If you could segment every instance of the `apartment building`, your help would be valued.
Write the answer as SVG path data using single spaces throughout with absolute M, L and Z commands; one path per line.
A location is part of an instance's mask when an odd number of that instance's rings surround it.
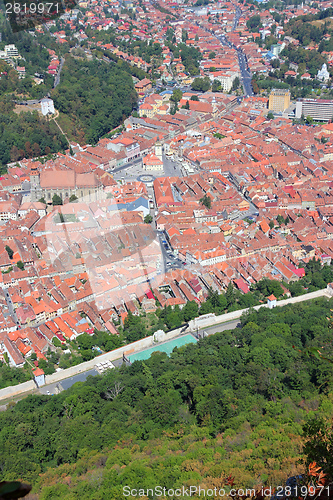
M 289 90 L 281 89 L 272 89 L 272 92 L 270 93 L 269 100 L 269 110 L 270 110 L 274 112 L 283 112 L 289 107 L 290 103 L 290 92 Z
M 0 59 L 4 59 L 7 63 L 8 61 L 9 63 L 10 59 L 16 59 L 20 57 L 17 49 L 15 45 L 13 44 L 8 44 L 10 45 L 5 45 L 4 50 L 1 50 L 0 53 Z
M 302 114 L 305 117 L 310 116 L 317 121 L 322 121 L 327 122 L 333 119 L 333 100 L 311 99 L 299 99 L 296 103 L 296 109 L 295 114 L 296 118 L 301 118 Z

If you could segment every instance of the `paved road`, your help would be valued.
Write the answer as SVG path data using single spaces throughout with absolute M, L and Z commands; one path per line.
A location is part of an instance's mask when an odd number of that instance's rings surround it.
M 245 96 L 250 96 L 254 95 L 253 90 L 251 83 L 252 77 L 248 67 L 246 57 L 243 52 L 241 48 L 238 48 L 234 45 L 227 39 L 225 35 L 221 35 L 219 38 L 222 44 L 231 48 L 234 48 L 237 52 L 239 64 L 241 75 L 241 79 L 243 86 Z M 232 28 L 232 32 L 236 30 L 241 14 L 241 10 L 237 5 L 235 14 L 234 23 Z
M 54 89 L 60 82 L 60 77 L 63 65 L 65 61 L 66 60 L 62 57 L 60 61 L 59 69 L 54 81 Z
M 236 311 L 218 317 L 218 320 L 223 321 L 218 324 L 212 324 L 211 326 L 201 327 L 199 331 L 205 331 L 210 334 L 237 327 L 237 325 L 241 316 L 247 309 Z M 47 394 L 47 390 L 52 394 L 51 390 L 55 391 L 57 384 L 61 384 L 61 388 L 68 388 L 76 382 L 85 380 L 88 375 L 96 375 L 97 373 L 94 368 L 84 372 L 80 372 L 82 365 L 78 365 L 75 369 L 80 373 L 63 379 L 54 384 L 50 384 L 41 388 L 40 392 Z M 329 294 L 327 289 L 317 291 L 298 297 L 296 297 L 277 302 L 277 306 L 283 306 L 287 304 L 296 303 L 319 297 L 323 297 L 331 298 L 331 295 Z M 31 388 L 26 390 L 21 390 L 16 396 L 4 395 L 1 400 L 18 400 L 23 398 L 27 394 L 32 392 Z M 121 358 L 117 358 L 117 360 L 112 360 L 112 363 L 116 366 L 121 366 Z M 268 307 L 264 304 L 259 306 L 255 306 L 254 311 L 262 307 Z M 223 323 L 224 317 L 231 318 Z M 126 348 L 131 350 L 131 343 Z M 3 392 L 7 390 L 8 388 L 0 390 Z
M 165 273 L 170 270 L 175 269 L 180 269 L 184 268 L 184 266 L 180 260 L 173 255 L 172 250 L 170 246 L 167 242 L 165 235 L 162 231 L 158 231 L 158 236 L 160 241 L 162 257 L 163 257 L 163 272 Z M 166 241 L 165 245 L 161 242 Z
M 251 83 L 252 76 L 249 70 L 247 63 L 246 57 L 243 52 L 241 48 L 237 49 L 239 65 L 241 73 L 241 77 L 243 85 L 245 96 L 253 96 L 253 91 Z M 236 11 L 234 23 L 232 31 L 235 31 L 237 27 L 241 14 L 241 10 L 239 6 L 237 6 Z
M 19 322 L 10 296 L 7 290 L 5 288 L 5 295 L 9 313 L 11 317 L 16 324 L 17 325 L 19 325 Z
M 180 163 L 171 159 L 164 155 L 163 156 L 164 175 L 169 177 L 174 176 L 182 177 L 182 171 Z
M 43 386 L 39 390 L 40 393 L 45 395 L 48 394 L 52 395 L 67 389 L 77 382 L 84 382 L 89 375 L 93 376 L 98 375 L 98 372 L 94 369 L 87 371 L 71 377 L 63 380 L 60 382 L 55 383 Z
M 239 65 L 241 73 L 241 77 L 243 85 L 245 95 L 250 96 L 254 95 L 252 86 L 251 84 L 252 76 L 247 66 L 246 56 L 243 53 L 241 49 L 238 49 L 238 55 Z
M 203 332 L 204 331 L 208 333 L 210 335 L 227 330 L 233 329 L 240 325 L 240 321 L 238 320 L 232 320 L 222 324 L 200 329 L 199 332 Z
M 241 10 L 239 6 L 237 4 L 236 9 L 235 16 L 232 31 L 235 31 L 241 15 Z
M 37 104 L 41 101 L 39 100 L 32 100 L 20 101 L 14 100 L 13 102 L 19 105 L 28 105 L 26 106 L 31 105 Z
M 255 311 L 257 311 L 262 308 L 266 308 L 269 306 L 265 303 L 252 307 L 254 308 L 246 308 L 241 310 L 237 310 L 232 312 L 219 315 L 208 319 L 204 319 L 206 326 L 200 326 L 200 316 L 189 322 L 189 326 L 192 332 L 199 330 L 206 330 L 210 328 L 218 327 L 216 331 L 220 331 L 221 325 L 226 325 L 227 323 L 231 323 L 235 321 L 239 321 L 242 315 L 252 309 Z M 318 298 L 324 297 L 328 299 L 332 298 L 331 292 L 326 288 L 320 290 L 299 296 L 277 301 L 276 307 L 282 307 L 289 304 L 293 304 Z

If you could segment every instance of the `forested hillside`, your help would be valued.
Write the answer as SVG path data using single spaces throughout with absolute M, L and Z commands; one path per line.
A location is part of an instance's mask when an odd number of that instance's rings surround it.
M 319 348 L 328 358 L 331 353 L 331 317 L 332 300 L 320 299 L 306 303 L 252 312 L 242 319 L 242 328 L 216 334 L 194 344 L 175 350 L 169 359 L 165 354 L 155 353 L 149 360 L 111 371 L 102 376 L 90 377 L 86 383 L 80 383 L 56 396 L 30 396 L 0 414 L 0 466 L 5 479 L 24 479 L 32 482 L 40 499 L 72 499 L 123 498 L 122 486 L 129 485 L 146 488 L 156 484 L 171 488 L 189 485 L 221 486 L 229 474 L 233 475 L 236 487 L 248 487 L 283 484 L 287 477 L 302 472 L 303 425 L 315 418 L 330 415 L 333 409 L 333 396 L 330 392 L 333 374 L 332 365 L 327 361 L 311 354 Z
M 131 112 L 137 98 L 131 75 L 113 63 L 109 64 L 100 61 L 88 62 L 79 62 L 68 56 L 61 75 L 61 83 L 52 93 L 56 109 L 60 111 L 59 121 L 69 137 L 82 143 L 94 143 L 103 135 L 121 123 Z M 62 151 L 68 147 L 68 143 L 54 122 L 45 120 L 37 111 L 16 113 L 14 100 L 42 98 L 50 88 L 48 77 L 46 85 L 36 86 L 30 77 L 20 80 L 16 71 L 1 60 L 0 67 L 2 74 L 0 81 L 0 167 L 23 158 L 36 157 Z
M 40 155 L 46 155 L 60 151 L 65 149 L 68 145 L 65 139 L 62 135 L 54 122 L 47 120 L 39 115 L 37 111 L 17 114 L 13 111 L 14 104 L 8 97 L 0 98 L 0 164 L 4 165 L 11 161 L 16 161 L 26 157 L 37 157 Z
M 0 17 L 0 29 L 2 34 L 1 49 L 7 44 L 14 44 L 18 50 L 19 54 L 23 57 L 27 75 L 32 75 L 36 72 L 40 73 L 45 71 L 45 76 L 50 84 L 52 81 L 52 77 L 47 75 L 46 72 L 49 62 L 49 55 L 41 38 L 37 35 L 33 37 L 27 32 L 23 31 L 16 33 L 13 32 L 8 22 L 2 17 Z M 42 39 L 45 40 L 45 35 Z
M 287 35 L 291 35 L 300 41 L 302 45 L 309 45 L 312 41 L 319 44 L 323 39 L 324 35 L 332 32 L 332 27 L 330 21 L 332 18 L 333 8 L 331 7 L 316 14 L 311 14 L 300 16 L 290 19 L 286 27 L 285 31 Z M 318 51 L 321 52 L 325 49 L 321 43 Z
M 4 39 L 8 42 L 15 43 L 20 53 L 25 59 L 24 63 L 26 67 L 27 77 L 20 80 L 16 70 L 2 60 L 0 62 L 0 172 L 4 172 L 7 163 L 25 158 L 43 156 L 65 150 L 69 145 L 54 122 L 45 120 L 37 111 L 15 113 L 15 100 L 21 101 L 27 99 L 39 99 L 45 96 L 51 87 L 52 79 L 51 75 L 45 75 L 45 84 L 35 85 L 31 76 L 36 71 L 44 71 L 47 66 L 49 58 L 46 49 L 39 45 L 26 33 L 11 34 L 7 24 L 0 24 Z
M 107 63 L 97 60 L 89 62 L 76 60 L 68 55 L 61 74 L 61 82 L 50 95 L 54 100 L 56 109 L 70 118 L 70 126 L 66 120 L 67 132 L 81 142 L 94 143 L 103 135 L 120 124 L 131 112 L 136 103 L 137 95 L 135 91 L 131 75 L 114 63 Z

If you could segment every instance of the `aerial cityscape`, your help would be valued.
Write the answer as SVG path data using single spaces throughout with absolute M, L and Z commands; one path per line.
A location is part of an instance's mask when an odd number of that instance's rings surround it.
M 29 499 L 87 499 L 219 497 L 252 498 L 328 498 L 333 484 L 332 438 L 333 210 L 333 9 L 331 1 L 293 0 L 240 0 L 236 3 L 211 0 L 80 0 L 77 4 L 11 3 L 2 6 L 0 24 L 0 325 L 0 478 L 5 487 L 21 480 L 19 494 Z M 19 498 L 3 490 L 0 481 L 0 498 Z

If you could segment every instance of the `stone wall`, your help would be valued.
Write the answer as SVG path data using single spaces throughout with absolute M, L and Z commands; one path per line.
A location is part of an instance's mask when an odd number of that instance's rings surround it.
M 7 387 L 0 390 L 0 400 L 4 400 L 21 394 L 23 393 L 27 393 L 35 390 L 36 386 L 35 382 L 32 380 L 24 383 L 13 386 Z
M 189 324 L 190 331 L 193 332 L 200 328 L 217 325 L 217 324 L 224 323 L 237 319 L 241 317 L 243 313 L 246 313 L 250 309 L 243 309 L 216 316 L 212 313 L 208 319 L 208 315 L 203 316 L 204 320 L 202 323 L 200 317 L 190 321 Z M 296 297 L 283 300 L 277 302 L 277 306 L 283 306 L 289 304 L 297 303 L 321 297 L 331 298 L 332 294 L 328 289 L 323 289 Z M 251 309 L 257 310 L 263 307 L 268 307 L 266 303 L 261 305 L 255 306 Z

